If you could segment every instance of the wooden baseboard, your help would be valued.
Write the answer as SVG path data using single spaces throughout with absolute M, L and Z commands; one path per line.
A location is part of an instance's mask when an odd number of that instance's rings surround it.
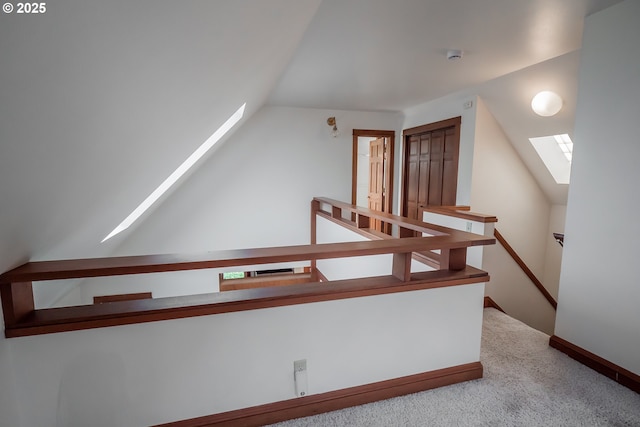
M 494 308 L 506 314 L 504 310 L 490 297 L 489 296 L 485 296 L 484 299 L 484 308 Z
M 462 382 L 482 378 L 483 368 L 480 361 L 462 365 L 350 388 L 304 397 L 196 418 L 164 424 L 155 427 L 241 427 L 261 426 L 291 419 L 309 416 L 373 402 Z
M 566 354 L 570 357 L 613 380 L 634 391 L 640 394 L 640 376 L 617 365 L 591 352 L 554 335 L 550 337 L 549 344 L 552 347 Z

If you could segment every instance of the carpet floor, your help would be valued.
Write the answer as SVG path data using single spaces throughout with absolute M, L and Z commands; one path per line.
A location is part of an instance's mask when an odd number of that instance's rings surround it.
M 357 426 L 366 427 L 431 426 L 591 426 L 640 427 L 640 395 L 601 375 L 547 345 L 550 337 L 494 309 L 484 309 L 481 361 L 484 367 L 484 377 L 480 379 L 373 403 L 271 425 L 275 427 Z

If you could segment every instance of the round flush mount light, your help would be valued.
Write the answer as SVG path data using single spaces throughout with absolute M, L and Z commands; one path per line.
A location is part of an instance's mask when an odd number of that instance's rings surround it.
M 535 113 L 541 116 L 546 117 L 552 116 L 558 113 L 561 109 L 563 105 L 562 99 L 559 95 L 554 92 L 550 91 L 543 91 L 535 95 L 531 102 L 531 107 Z

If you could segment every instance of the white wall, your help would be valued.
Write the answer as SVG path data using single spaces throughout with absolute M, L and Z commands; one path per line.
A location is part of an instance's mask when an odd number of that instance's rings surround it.
M 399 114 L 309 109 L 265 106 L 252 117 L 218 148 L 216 152 L 151 214 L 126 237 L 112 255 L 195 252 L 214 250 L 308 244 L 310 240 L 310 202 L 314 196 L 325 196 L 347 202 L 351 201 L 352 165 L 352 129 L 398 129 L 402 120 Z M 177 288 L 179 293 L 194 293 L 209 292 L 217 286 L 216 271 L 209 280 L 203 271 L 180 276 L 180 281 L 171 282 L 168 275 L 162 275 L 161 284 L 140 285 L 144 279 L 135 276 L 105 280 L 96 279 L 85 282 L 92 290 L 86 290 L 80 299 L 87 303 L 93 295 L 139 291 L 155 286 L 162 295 L 171 295 Z M 332 138 L 325 120 L 335 115 L 340 132 L 337 138 Z M 65 300 L 77 301 L 77 297 L 69 296 Z M 72 292 L 82 292 L 79 287 Z
M 566 221 L 565 242 L 560 283 L 556 335 L 640 375 L 640 311 L 638 307 L 640 292 L 638 272 L 635 268 L 639 259 L 640 224 L 637 215 L 640 205 L 637 188 L 640 177 L 640 151 L 638 118 L 640 114 L 640 44 L 640 2 L 629 0 L 586 18 L 578 91 L 578 101 L 575 129 L 575 145 Z
M 118 253 L 174 252 L 303 244 L 310 242 L 310 202 L 314 196 L 324 196 L 347 202 L 351 200 L 352 128 L 378 129 L 394 129 L 399 127 L 400 117 L 396 114 L 292 108 L 265 106 L 228 140 L 199 170 L 146 221 L 119 248 Z M 332 138 L 325 119 L 335 115 L 340 132 L 338 138 Z
M 498 219 L 496 227 L 538 278 L 542 278 L 545 270 L 545 258 L 549 229 L 550 205 L 544 194 L 524 164 L 497 122 L 482 100 L 478 98 L 476 104 L 476 124 L 472 179 L 471 206 L 474 211 L 495 215 Z M 553 333 L 555 311 L 499 244 L 485 248 L 486 257 L 484 267 L 491 275 L 491 280 L 487 286 L 487 293 L 508 313 L 533 327 L 548 333 Z

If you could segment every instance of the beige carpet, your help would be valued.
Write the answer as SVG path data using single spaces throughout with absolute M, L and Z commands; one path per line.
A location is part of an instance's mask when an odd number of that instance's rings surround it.
M 494 309 L 485 309 L 481 358 L 484 368 L 484 378 L 477 380 L 315 416 L 274 424 L 279 427 L 336 426 L 388 427 L 399 426 L 623 426 L 640 427 L 640 395 L 612 381 L 548 346 L 548 336 Z

